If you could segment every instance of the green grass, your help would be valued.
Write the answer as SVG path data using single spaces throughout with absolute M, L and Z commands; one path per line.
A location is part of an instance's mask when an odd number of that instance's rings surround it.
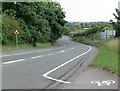
M 97 44 L 99 44 L 98 49 L 99 47 L 99 52 L 95 59 L 93 61 L 90 65 L 90 66 L 99 67 L 112 72 L 112 73 L 117 75 L 120 76 L 120 73 L 118 71 L 118 39 L 114 39 L 112 40 L 102 41 L 99 43 Z
M 53 46 L 49 43 L 40 43 L 42 44 L 39 43 L 38 42 L 36 47 L 31 46 L 33 45 L 27 44 L 19 44 L 17 49 L 15 45 L 5 45 L 7 46 L 3 45 L 2 47 L 2 51 L 7 51 L 20 50 L 28 49 L 39 48 L 49 48 Z
M 104 42 L 103 45 L 110 50 L 116 52 L 118 52 L 118 39 L 112 39 L 114 40 L 109 40 Z
M 75 41 L 80 42 L 86 44 L 93 45 L 99 48 L 99 51 L 95 59 L 91 62 L 90 66 L 95 67 L 99 67 L 112 72 L 113 73 L 119 76 L 120 76 L 120 72 L 119 72 L 118 71 L 118 39 L 106 40 L 94 40 L 86 38 L 76 38 Z M 119 70 L 120 71 L 120 68 Z
M 113 73 L 117 74 L 118 75 L 120 75 L 120 74 L 118 74 L 118 53 L 110 50 L 108 49 L 104 46 L 100 46 L 99 48 L 99 52 L 95 59 L 93 61 L 90 65 L 90 66 L 99 67 L 112 72 Z

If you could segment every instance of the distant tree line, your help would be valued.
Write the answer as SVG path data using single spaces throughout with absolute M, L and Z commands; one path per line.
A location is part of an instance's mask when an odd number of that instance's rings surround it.
M 89 28 L 87 29 L 98 26 L 103 26 L 107 24 L 109 22 L 68 22 L 67 24 L 69 32 L 70 31 L 74 31 L 83 29 L 87 28 L 85 29 Z
M 68 23 L 64 20 L 65 16 L 65 13 L 61 7 L 59 3 L 55 2 L 16 2 L 18 3 L 10 2 L 3 2 L 2 5 L 2 17 L 3 15 L 2 21 L 3 19 L 2 26 L 2 36 L 3 34 L 2 43 L 3 45 L 7 45 L 10 43 L 14 43 L 15 41 L 14 31 L 17 29 L 20 32 L 19 37 L 19 43 L 30 43 L 34 46 L 36 46 L 36 43 L 44 43 L 49 42 L 52 44 L 54 44 L 58 38 L 59 39 L 67 30 L 66 23 Z
M 90 38 L 94 39 L 92 38 L 99 39 L 99 33 L 102 31 L 107 30 L 111 30 L 113 28 L 111 24 L 107 23 L 106 24 L 102 25 L 104 24 L 98 26 L 94 26 L 89 29 L 83 31 L 82 29 L 80 33 L 80 31 L 76 32 L 73 32 L 69 33 L 71 37 L 76 38 L 74 37 L 79 37 L 83 38 L 87 37 L 85 38 Z

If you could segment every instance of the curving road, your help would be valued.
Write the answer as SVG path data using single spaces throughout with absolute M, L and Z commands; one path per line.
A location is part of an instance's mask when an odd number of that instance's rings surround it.
M 2 57 L 2 88 L 5 89 L 39 89 L 56 88 L 61 85 L 71 84 L 71 79 L 68 78 L 71 78 L 79 68 L 83 69 L 82 68 L 83 63 L 85 62 L 88 56 L 93 48 L 89 47 L 91 46 L 81 44 L 79 43 L 73 42 L 69 40 L 69 37 L 65 36 L 58 40 L 64 46 L 50 48 L 48 49 L 37 49 L 26 51 L 19 51 L 11 53 L 4 53 Z

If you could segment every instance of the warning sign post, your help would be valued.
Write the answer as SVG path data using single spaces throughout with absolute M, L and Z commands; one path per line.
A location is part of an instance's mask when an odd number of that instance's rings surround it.
M 18 47 L 18 39 L 19 31 L 17 29 L 14 33 L 16 36 L 16 50 Z

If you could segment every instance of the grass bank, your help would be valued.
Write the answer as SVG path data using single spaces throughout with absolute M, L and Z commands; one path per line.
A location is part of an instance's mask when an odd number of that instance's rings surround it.
M 119 72 L 118 71 L 118 39 L 106 40 L 93 40 L 85 38 L 83 39 L 79 38 L 76 40 L 74 41 L 80 42 L 86 44 L 93 45 L 99 48 L 99 52 L 96 57 L 91 63 L 90 66 L 95 67 L 99 67 L 104 69 L 105 70 L 111 71 L 112 73 L 117 75 L 120 76 L 120 72 Z M 120 68 L 119 70 L 120 71 Z
M 118 72 L 118 48 L 117 43 L 118 45 L 117 38 L 116 40 L 112 40 L 101 42 L 103 43 L 99 45 L 99 52 L 95 59 L 94 59 L 90 65 L 90 66 L 99 67 L 112 72 L 112 73 L 120 76 L 120 74 Z
M 50 44 L 52 43 L 38 43 L 36 47 L 34 47 L 30 44 L 19 44 L 17 49 L 16 46 L 17 45 L 3 45 L 2 47 L 2 51 L 7 51 L 20 50 L 28 49 L 41 48 L 49 48 L 53 46 L 53 45 Z

